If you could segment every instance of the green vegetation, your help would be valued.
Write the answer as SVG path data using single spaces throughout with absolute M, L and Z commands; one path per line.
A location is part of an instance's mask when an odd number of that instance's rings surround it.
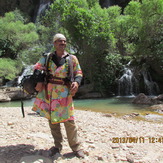
M 113 54 L 115 47 L 116 39 L 112 30 L 111 29 L 109 15 L 108 9 L 102 9 L 96 2 L 91 8 L 86 1 L 81 0 L 79 1 L 70 0 L 68 4 L 66 0 L 59 0 L 54 2 L 51 6 L 50 10 L 47 13 L 45 18 L 44 16 L 43 22 L 46 26 L 50 26 L 57 30 L 57 32 L 63 32 L 67 35 L 68 32 L 69 39 L 69 43 L 72 50 L 76 52 L 76 54 L 80 60 L 85 77 L 85 83 L 93 83 L 94 87 L 101 91 L 102 87 L 98 87 L 104 79 L 105 83 L 106 79 L 109 75 L 104 71 L 108 68 L 104 68 L 102 72 L 101 66 L 103 67 L 107 65 L 107 55 L 106 51 Z M 106 80 L 110 82 L 110 77 Z M 106 75 L 105 79 L 102 78 Z M 53 24 L 50 23 L 53 22 Z M 56 15 L 54 16 L 51 15 Z M 120 8 L 119 9 L 120 12 Z
M 153 1 L 149 0 L 143 0 L 142 3 L 135 1 L 131 1 L 124 11 L 124 14 L 121 14 L 121 8 L 117 6 L 114 6 L 107 9 L 101 9 L 97 1 L 92 2 L 84 0 L 71 0 L 68 2 L 65 0 L 56 0 L 51 6 L 45 17 L 42 19 L 42 23 L 46 26 L 57 32 L 62 32 L 69 36 L 69 42 L 76 53 L 80 59 L 81 64 L 84 71 L 86 82 L 92 83 L 96 89 L 102 93 L 107 93 L 103 90 L 108 90 L 108 87 L 114 84 L 116 79 L 119 75 L 123 64 L 130 60 L 136 61 L 139 66 L 145 57 L 146 61 L 145 64 L 148 66 L 151 60 L 161 59 L 158 63 L 162 63 L 161 52 L 162 38 L 161 33 L 162 21 L 162 1 L 160 0 Z
M 0 36 L 0 47 L 1 45 L 0 57 L 4 60 L 6 58 L 14 59 L 16 63 L 18 59 L 28 63 L 35 63 L 36 61 L 43 51 L 48 50 L 52 48 L 52 36 L 56 33 L 60 32 L 66 35 L 68 39 L 68 51 L 75 54 L 79 59 L 85 76 L 84 83 L 89 83 L 93 84 L 95 89 L 103 94 L 115 84 L 116 79 L 120 76 L 121 70 L 123 65 L 132 60 L 137 65 L 141 66 L 143 62 L 147 68 L 148 67 L 152 66 L 154 61 L 159 66 L 156 68 L 160 69 L 163 62 L 162 47 L 163 43 L 162 40 L 163 33 L 162 29 L 163 21 L 163 0 L 142 0 L 141 2 L 132 0 L 124 10 L 123 14 L 121 14 L 121 8 L 117 6 L 102 9 L 99 5 L 97 0 L 56 0 L 51 4 L 50 8 L 37 24 L 27 23 L 18 11 L 8 13 L 0 19 L 0 29 L 1 27 Z M 8 79 L 14 78 L 12 75 L 19 73 L 15 71 Z M 1 76 L 5 76 L 2 70 L 1 72 Z M 11 62 L 5 63 L 9 65 Z M 10 64 L 14 67 L 16 65 Z
M 18 13 L 16 11 L 16 14 L 12 12 L 8 13 L 6 13 L 4 17 L 0 19 L 0 26 L 1 30 L 0 34 L 1 38 L 0 42 L 1 44 L 1 57 L 8 57 L 14 59 L 15 59 L 20 55 L 21 51 L 30 47 L 37 41 L 38 41 L 38 35 L 36 32 L 36 28 L 34 24 L 32 23 L 25 24 L 25 23 L 21 15 L 17 16 Z
M 14 79 L 22 71 L 23 63 L 31 64 L 33 63 L 34 64 L 38 59 L 38 58 L 43 51 L 44 50 L 41 46 L 39 42 L 39 37 L 35 24 L 31 23 L 26 23 L 26 21 L 18 10 L 13 11 L 15 12 L 10 12 L 5 14 L 5 16 L 0 18 L 0 60 L 1 64 L 0 65 L 0 78 L 4 77 L 5 79 L 10 80 Z
M 0 71 L 1 77 L 6 77 L 4 78 L 10 80 L 14 79 L 17 74 L 21 72 L 20 71 L 22 68 L 22 63 L 21 65 L 19 60 L 13 60 L 9 58 L 0 58 Z
M 134 54 L 136 54 L 136 58 L 139 59 L 146 58 L 150 63 L 151 59 L 155 59 L 159 60 L 162 55 L 163 43 L 163 38 L 162 40 L 163 33 L 162 29 L 163 23 L 162 21 L 163 17 L 163 1 L 161 0 L 152 1 L 150 0 L 144 0 L 142 4 L 141 4 L 137 2 L 132 2 L 126 7 L 125 12 L 125 16 L 129 16 L 130 28 L 130 32 L 128 36 L 130 39 L 132 35 L 132 43 L 133 41 L 135 47 Z

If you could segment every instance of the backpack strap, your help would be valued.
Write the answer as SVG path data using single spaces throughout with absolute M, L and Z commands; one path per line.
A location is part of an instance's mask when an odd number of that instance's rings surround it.
M 45 62 L 46 72 L 48 76 L 49 73 L 49 69 L 48 71 L 49 63 L 50 59 L 53 54 L 54 53 L 47 53 L 46 59 Z
M 68 59 L 68 78 L 72 83 L 74 81 L 74 77 L 73 68 L 73 58 L 71 54 L 69 54 Z
M 50 59 L 53 54 L 54 53 L 46 53 L 45 56 L 46 57 L 45 60 L 45 69 L 46 67 L 45 75 L 46 73 L 45 82 L 45 95 L 47 100 L 48 100 L 48 96 L 47 83 L 48 85 L 47 79 L 49 75 L 49 69 L 48 71 L 49 63 Z
M 45 67 L 45 71 L 46 77 L 49 76 L 49 69 L 48 71 L 49 63 L 50 59 L 53 54 L 54 53 L 44 53 L 43 56 L 45 57 L 45 61 L 44 65 Z M 46 80 L 46 78 L 44 79 Z M 44 82 L 46 83 L 46 81 Z

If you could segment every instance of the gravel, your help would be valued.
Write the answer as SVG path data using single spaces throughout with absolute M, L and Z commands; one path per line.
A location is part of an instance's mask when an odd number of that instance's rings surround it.
M 0 137 L 0 163 L 52 163 L 56 162 L 61 163 L 96 163 L 100 162 L 113 163 L 119 162 L 142 163 L 163 163 L 163 123 L 150 122 L 141 120 L 136 120 L 132 118 L 116 117 L 114 115 L 87 111 L 75 110 L 76 123 L 78 127 L 78 133 L 85 155 L 85 159 L 80 159 L 74 156 L 68 144 L 66 135 L 63 124 L 61 125 L 64 140 L 63 143 L 63 149 L 60 154 L 57 154 L 53 157 L 49 157 L 48 153 L 48 149 L 54 145 L 52 137 L 49 128 L 47 119 L 39 116 L 31 110 L 31 107 L 25 107 L 25 118 L 22 117 L 20 108 L 16 107 L 4 108 L 0 107 L 0 128 L 1 132 Z

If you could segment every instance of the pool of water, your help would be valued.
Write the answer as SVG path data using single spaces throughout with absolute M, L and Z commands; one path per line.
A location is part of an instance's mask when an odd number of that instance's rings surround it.
M 134 113 L 139 113 L 139 114 L 144 116 L 145 118 L 145 115 L 152 115 L 150 114 L 154 115 L 150 117 L 157 117 L 157 115 L 160 119 L 160 115 L 163 121 L 163 114 L 158 113 L 150 108 L 148 105 L 138 105 L 132 104 L 133 97 L 112 97 L 114 98 L 100 99 L 90 99 L 74 100 L 74 104 L 76 109 L 81 110 L 86 110 L 98 112 L 109 113 L 115 113 L 118 115 L 124 115 Z M 13 101 L 9 102 L 2 102 L 0 103 L 0 107 L 17 107 L 21 106 L 21 102 L 19 101 Z M 24 106 L 26 107 L 30 106 L 32 107 L 34 100 L 35 99 L 30 99 L 32 100 L 24 100 Z
M 108 113 L 112 113 L 129 114 L 135 112 L 141 112 L 150 111 L 149 107 L 145 105 L 142 106 L 138 105 L 132 104 L 132 98 L 118 98 L 114 97 L 116 98 L 102 99 L 93 99 L 79 100 L 75 100 L 75 106 L 80 109 L 85 110 L 98 111 Z
M 21 101 L 12 101 L 8 102 L 0 102 L 0 107 L 17 107 L 21 106 Z M 32 106 L 33 105 L 34 99 L 29 99 L 31 100 L 24 100 L 23 102 L 25 107 Z

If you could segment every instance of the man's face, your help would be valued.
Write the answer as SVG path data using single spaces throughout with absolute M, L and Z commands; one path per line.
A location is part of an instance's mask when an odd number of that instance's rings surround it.
M 66 46 L 66 39 L 59 39 L 54 42 L 54 46 L 56 49 L 57 50 L 65 50 Z

